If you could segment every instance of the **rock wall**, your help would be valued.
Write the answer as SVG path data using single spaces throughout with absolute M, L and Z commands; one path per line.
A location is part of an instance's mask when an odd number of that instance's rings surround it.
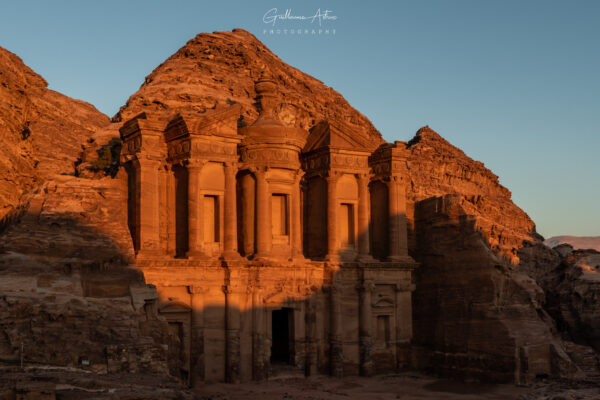
M 46 81 L 22 63 L 16 55 L 0 48 L 0 366 L 20 365 L 47 368 L 73 368 L 98 372 L 167 373 L 166 355 L 167 327 L 165 322 L 157 320 L 154 305 L 157 290 L 146 286 L 143 275 L 131 262 L 133 258 L 130 235 L 126 225 L 119 180 L 109 179 L 81 179 L 73 176 L 84 144 L 90 141 L 94 132 L 109 123 L 109 119 L 90 105 L 47 89 Z
M 25 365 L 65 366 L 86 369 L 96 372 L 122 372 L 167 373 L 166 350 L 167 327 L 165 322 L 157 320 L 155 310 L 156 290 L 146 286 L 143 275 L 137 268 L 129 263 L 132 258 L 127 231 L 122 229 L 124 216 L 120 201 L 120 190 L 111 179 L 88 181 L 62 175 L 44 184 L 31 198 L 25 212 L 0 234 L 0 358 L 3 363 L 18 364 L 23 357 Z
M 254 82 L 264 70 L 274 78 L 281 89 L 276 116 L 286 124 L 307 129 L 323 119 L 372 150 L 383 142 L 373 125 L 331 88 L 282 62 L 252 35 L 242 30 L 198 35 L 153 71 L 108 126 L 106 118 L 85 104 L 45 89 L 46 83 L 9 52 L 0 52 L 4 65 L 0 75 L 0 94 L 8 100 L 1 105 L 3 140 L 0 174 L 7 181 L 0 184 L 2 216 L 22 202 L 23 215 L 6 226 L 0 264 L 7 283 L 3 288 L 8 312 L 0 341 L 0 351 L 8 357 L 17 357 L 23 331 L 45 344 L 41 331 L 28 331 L 23 316 L 29 313 L 50 332 L 58 332 L 63 317 L 64 325 L 85 333 L 65 358 L 49 354 L 44 362 L 76 363 L 82 355 L 78 349 L 91 348 L 97 364 L 104 353 L 119 354 L 120 344 L 134 350 L 139 343 L 148 344 L 140 354 L 120 358 L 119 368 L 137 369 L 149 359 L 155 359 L 158 371 L 165 366 L 159 350 L 163 328 L 152 329 L 154 337 L 148 336 L 146 326 L 162 325 L 153 319 L 152 298 L 135 267 L 128 266 L 132 253 L 126 222 L 119 214 L 123 212 L 122 181 L 118 173 L 118 128 L 123 121 L 144 111 L 167 114 L 201 112 L 235 102 L 242 106 L 241 127 L 256 118 Z M 568 373 L 572 369 L 554 332 L 554 323 L 545 311 L 545 293 L 532 278 L 539 280 L 559 259 L 542 244 L 531 219 L 511 201 L 510 192 L 499 184 L 498 177 L 425 126 L 408 144 L 407 211 L 411 255 L 422 264 L 417 273 L 414 311 L 417 365 L 431 367 L 445 375 L 501 381 L 528 379 L 537 375 Z M 71 171 L 79 155 L 82 159 L 75 176 L 52 181 L 36 194 L 31 194 L 51 173 Z M 35 357 L 45 357 L 33 344 L 27 346 Z M 573 291 L 560 301 L 572 301 Z M 105 321 L 117 327 L 107 331 Z M 83 154 L 77 155 L 84 141 Z
M 108 118 L 88 103 L 70 98 L 47 88 L 47 82 L 23 63 L 18 56 L 0 47 L 0 221 L 19 208 L 23 197 L 31 193 L 51 175 L 59 173 L 74 173 L 74 166 L 84 144 L 98 128 L 105 126 L 109 123 Z

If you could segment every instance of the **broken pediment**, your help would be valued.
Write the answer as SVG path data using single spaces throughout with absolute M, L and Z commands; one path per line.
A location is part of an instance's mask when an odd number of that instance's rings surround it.
M 309 152 L 324 147 L 328 147 L 340 149 L 359 151 L 369 151 L 373 146 L 362 139 L 361 135 L 356 135 L 351 132 L 345 132 L 330 123 L 326 120 L 322 120 L 310 129 L 310 133 L 305 146 L 304 147 L 303 152 Z
M 235 104 L 231 106 L 219 108 L 206 113 L 179 113 L 170 120 L 165 130 L 165 141 L 169 142 L 184 137 L 188 137 L 193 135 L 222 136 L 233 137 L 237 136 L 237 121 L 241 112 L 241 105 Z

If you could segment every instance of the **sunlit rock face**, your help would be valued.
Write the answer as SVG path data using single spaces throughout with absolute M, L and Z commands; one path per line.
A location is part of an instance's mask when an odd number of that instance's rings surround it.
M 88 103 L 70 98 L 47 88 L 47 82 L 23 63 L 19 57 L 0 47 L 0 221 L 12 215 L 33 191 L 51 175 L 59 173 L 74 173 L 74 167 L 83 146 L 98 128 L 106 126 L 109 122 L 108 118 Z
M 510 193 L 482 163 L 473 160 L 426 126 L 409 142 L 386 143 L 371 123 L 331 88 L 282 62 L 250 33 L 236 30 L 198 35 L 153 71 L 111 121 L 67 97 L 56 109 L 73 109 L 39 131 L 40 148 L 48 157 L 48 173 L 71 172 L 76 176 L 46 179 L 43 187 L 29 182 L 30 196 L 13 196 L 22 211 L 4 225 L 1 272 L 12 280 L 2 286 L 10 305 L 3 316 L 0 353 L 17 359 L 20 336 L 26 336 L 28 350 L 42 361 L 81 366 L 81 359 L 91 361 L 85 368 L 102 371 L 169 374 L 183 382 L 261 380 L 286 365 L 307 374 L 369 374 L 409 367 L 425 368 L 446 375 L 487 380 L 524 382 L 537 376 L 570 374 L 574 371 L 545 309 L 545 294 L 538 284 L 546 271 L 561 262 L 556 253 L 542 245 L 532 220 L 511 201 Z M 83 330 L 63 357 L 45 350 L 62 326 Z M 36 74 L 21 71 L 7 82 L 22 82 L 22 88 L 57 97 Z M 39 319 L 43 330 L 28 331 L 22 323 L 30 311 Z M 18 90 L 11 92 L 9 109 L 23 113 Z M 12 171 L 30 171 L 33 167 L 13 156 Z M 50 112 L 31 118 L 30 126 L 46 119 Z M 12 143 L 26 130 L 14 125 Z M 79 141 L 60 140 L 74 132 Z

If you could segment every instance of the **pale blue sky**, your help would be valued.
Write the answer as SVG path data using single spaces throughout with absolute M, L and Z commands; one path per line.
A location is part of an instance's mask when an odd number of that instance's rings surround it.
M 513 193 L 513 200 L 533 218 L 541 235 L 600 235 L 600 156 L 600 1 L 343 1 L 269 1 L 13 1 L 2 4 L 0 15 L 0 45 L 19 55 L 25 62 L 48 81 L 50 88 L 89 102 L 111 117 L 138 88 L 147 74 L 199 32 L 244 28 L 253 33 L 284 61 L 312 75 L 340 92 L 351 104 L 370 119 L 387 140 L 409 140 L 419 127 L 427 124 L 474 159 L 484 162 Z M 316 36 L 264 35 L 263 14 L 275 6 L 281 14 L 290 7 L 293 15 L 313 15 L 317 9 L 328 10 L 339 19 L 326 22 L 337 34 Z M 307 22 L 280 21 L 280 29 L 311 25 Z

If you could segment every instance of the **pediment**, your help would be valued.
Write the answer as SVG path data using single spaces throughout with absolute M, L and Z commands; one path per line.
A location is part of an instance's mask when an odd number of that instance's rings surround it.
M 370 152 L 369 147 L 358 133 L 346 132 L 331 124 L 326 120 L 322 120 L 310 129 L 310 133 L 308 137 L 306 145 L 304 147 L 303 152 L 307 152 L 324 147 L 349 150 Z
M 207 135 L 232 136 L 237 136 L 237 121 L 241 112 L 241 105 L 235 104 L 231 106 L 219 108 L 206 113 L 178 113 L 170 120 L 165 130 L 165 141 L 169 142 L 184 137 L 188 137 L 192 135 Z

